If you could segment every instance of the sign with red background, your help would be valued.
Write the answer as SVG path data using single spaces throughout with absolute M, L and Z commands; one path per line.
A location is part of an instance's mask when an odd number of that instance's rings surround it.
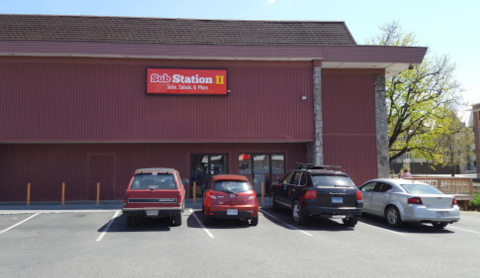
M 186 95 L 227 95 L 227 70 L 209 69 L 173 69 L 147 68 L 147 94 L 163 94 Z

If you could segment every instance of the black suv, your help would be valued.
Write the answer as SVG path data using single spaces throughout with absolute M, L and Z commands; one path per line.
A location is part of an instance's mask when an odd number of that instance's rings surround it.
M 322 217 L 342 219 L 344 224 L 351 227 L 355 226 L 358 221 L 357 217 L 361 215 L 363 206 L 363 197 L 361 193 L 347 174 L 336 170 L 339 166 L 314 165 L 308 163 L 296 164 L 297 169 L 289 171 L 285 176 L 272 184 L 270 190 L 270 209 L 274 211 L 278 210 L 279 206 L 285 207 L 292 210 L 293 219 L 297 224 L 302 225 L 306 224 L 309 217 Z

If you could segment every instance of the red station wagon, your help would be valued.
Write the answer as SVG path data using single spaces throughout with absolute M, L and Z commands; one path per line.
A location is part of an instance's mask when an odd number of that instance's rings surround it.
M 222 218 L 227 219 L 231 218 L 244 219 L 250 219 L 251 225 L 256 226 L 258 223 L 258 217 L 259 205 L 257 199 L 256 194 L 253 190 L 251 185 L 246 177 L 239 175 L 217 175 L 212 177 L 204 192 L 204 199 L 202 208 L 205 215 L 205 224 L 209 223 L 211 219 L 218 218 Z
M 136 170 L 126 191 L 123 212 L 127 218 L 127 226 L 137 225 L 141 218 L 154 218 L 169 217 L 171 225 L 180 226 L 182 222 L 182 213 L 185 207 L 185 190 L 183 184 L 188 184 L 187 178 L 182 182 L 178 171 L 174 169 L 164 168 L 148 168 L 146 169 L 140 169 Z

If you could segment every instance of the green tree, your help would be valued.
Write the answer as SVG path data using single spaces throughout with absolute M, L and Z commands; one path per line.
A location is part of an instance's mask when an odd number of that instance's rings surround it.
M 438 144 L 444 151 L 445 158 L 442 166 L 452 166 L 452 176 L 456 175 L 455 168 L 457 167 L 461 167 L 465 164 L 468 159 L 468 157 L 474 155 L 474 152 L 471 145 L 474 145 L 474 136 L 473 131 L 471 127 L 466 127 L 455 114 L 453 111 L 450 114 L 450 118 L 452 119 L 452 123 L 449 128 L 448 133 L 443 136 L 439 138 Z
M 448 56 L 435 55 L 429 51 L 421 64 L 398 74 L 386 79 L 386 90 L 388 122 L 390 162 L 408 152 L 414 157 L 421 158 L 441 164 L 446 155 L 442 147 L 438 143 L 440 137 L 449 133 L 449 129 L 453 122 L 448 113 L 461 101 L 460 93 L 461 89 L 454 77 L 455 66 L 451 64 Z M 393 22 L 380 27 L 381 31 L 379 35 L 371 40 L 367 44 L 402 47 L 419 45 L 414 34 L 403 32 L 398 22 Z

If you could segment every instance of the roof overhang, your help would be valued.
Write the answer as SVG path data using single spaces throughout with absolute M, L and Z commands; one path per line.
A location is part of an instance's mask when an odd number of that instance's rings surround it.
M 57 57 L 84 57 L 107 58 L 156 59 L 207 60 L 255 60 L 278 61 L 304 61 L 321 60 L 323 68 L 337 68 L 341 69 L 352 68 L 385 69 L 386 76 L 391 76 L 408 68 L 421 63 L 427 51 L 427 47 L 402 47 L 380 46 L 253 46 L 225 45 L 183 45 L 161 44 L 106 43 L 86 42 L 59 42 L 37 41 L 0 41 L 0 56 Z

